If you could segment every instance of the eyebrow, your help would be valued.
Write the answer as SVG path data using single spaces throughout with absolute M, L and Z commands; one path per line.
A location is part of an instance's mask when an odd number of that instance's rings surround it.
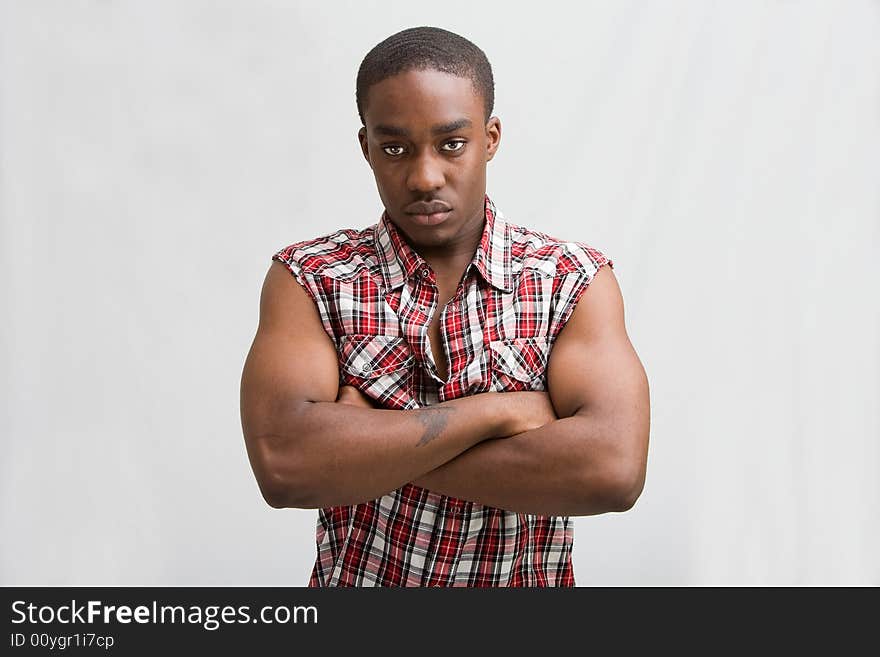
M 466 118 L 462 118 L 445 124 L 439 124 L 432 126 L 431 130 L 432 134 L 437 135 L 450 133 L 472 126 L 472 122 Z M 408 137 L 409 133 L 405 128 L 390 125 L 380 124 L 375 127 L 375 133 L 391 136 Z
M 431 133 L 437 135 L 453 132 L 473 126 L 470 120 L 466 118 L 461 118 L 449 123 L 432 126 Z

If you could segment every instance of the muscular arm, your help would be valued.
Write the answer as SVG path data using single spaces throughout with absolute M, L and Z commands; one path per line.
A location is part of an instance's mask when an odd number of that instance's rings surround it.
M 260 304 L 260 323 L 243 370 L 241 385 L 241 421 L 249 459 L 264 499 L 274 507 L 314 508 L 357 503 L 376 498 L 445 463 L 485 439 L 524 430 L 511 431 L 500 395 L 492 393 L 446 402 L 429 408 L 404 411 L 360 408 L 335 403 L 338 392 L 338 363 L 335 347 L 325 332 L 313 301 L 283 265 L 273 261 L 264 283 Z
M 601 268 L 553 345 L 548 366 L 548 391 L 559 420 L 503 440 L 489 440 L 476 445 L 448 463 L 415 480 L 414 484 L 445 494 L 512 511 L 548 515 L 589 515 L 630 509 L 644 486 L 649 434 L 649 389 L 645 372 L 626 334 L 622 297 L 611 267 Z

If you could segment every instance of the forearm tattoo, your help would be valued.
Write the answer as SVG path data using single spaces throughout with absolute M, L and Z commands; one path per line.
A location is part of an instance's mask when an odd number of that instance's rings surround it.
M 448 407 L 444 408 L 427 408 L 422 408 L 415 414 L 418 419 L 424 426 L 424 431 L 416 447 L 422 446 L 427 444 L 437 437 L 441 433 L 448 423 L 449 414 L 453 409 Z

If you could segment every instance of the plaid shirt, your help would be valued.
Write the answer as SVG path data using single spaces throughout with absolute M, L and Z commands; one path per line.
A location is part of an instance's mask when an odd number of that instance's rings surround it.
M 507 222 L 486 196 L 486 219 L 481 241 L 454 297 L 445 308 L 439 308 L 433 269 L 406 242 L 384 212 L 378 223 L 362 230 L 344 229 L 329 235 L 293 244 L 274 254 L 272 259 L 284 263 L 316 303 L 325 330 L 338 349 L 340 385 L 352 385 L 387 409 L 413 409 L 488 391 L 545 391 L 548 356 L 553 343 L 598 269 L 613 262 L 585 243 L 566 242 Z M 445 495 L 409 483 L 381 497 L 355 505 L 319 509 L 317 528 L 317 558 L 308 585 L 312 586 L 574 586 L 571 558 L 573 530 L 570 518 L 516 513 Z M 448 380 L 440 379 L 428 341 L 429 319 L 439 312 L 447 362 Z

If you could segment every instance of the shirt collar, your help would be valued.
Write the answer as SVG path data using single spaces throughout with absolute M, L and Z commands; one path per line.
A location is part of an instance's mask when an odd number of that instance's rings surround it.
M 468 266 L 476 269 L 487 283 L 504 292 L 512 292 L 511 255 L 511 239 L 509 225 L 487 195 L 484 202 L 485 220 L 482 235 L 472 260 Z M 390 289 L 397 289 L 410 277 L 427 264 L 424 260 L 404 239 L 397 228 L 388 217 L 387 212 L 383 212 L 382 216 L 376 227 L 376 248 L 386 287 Z

